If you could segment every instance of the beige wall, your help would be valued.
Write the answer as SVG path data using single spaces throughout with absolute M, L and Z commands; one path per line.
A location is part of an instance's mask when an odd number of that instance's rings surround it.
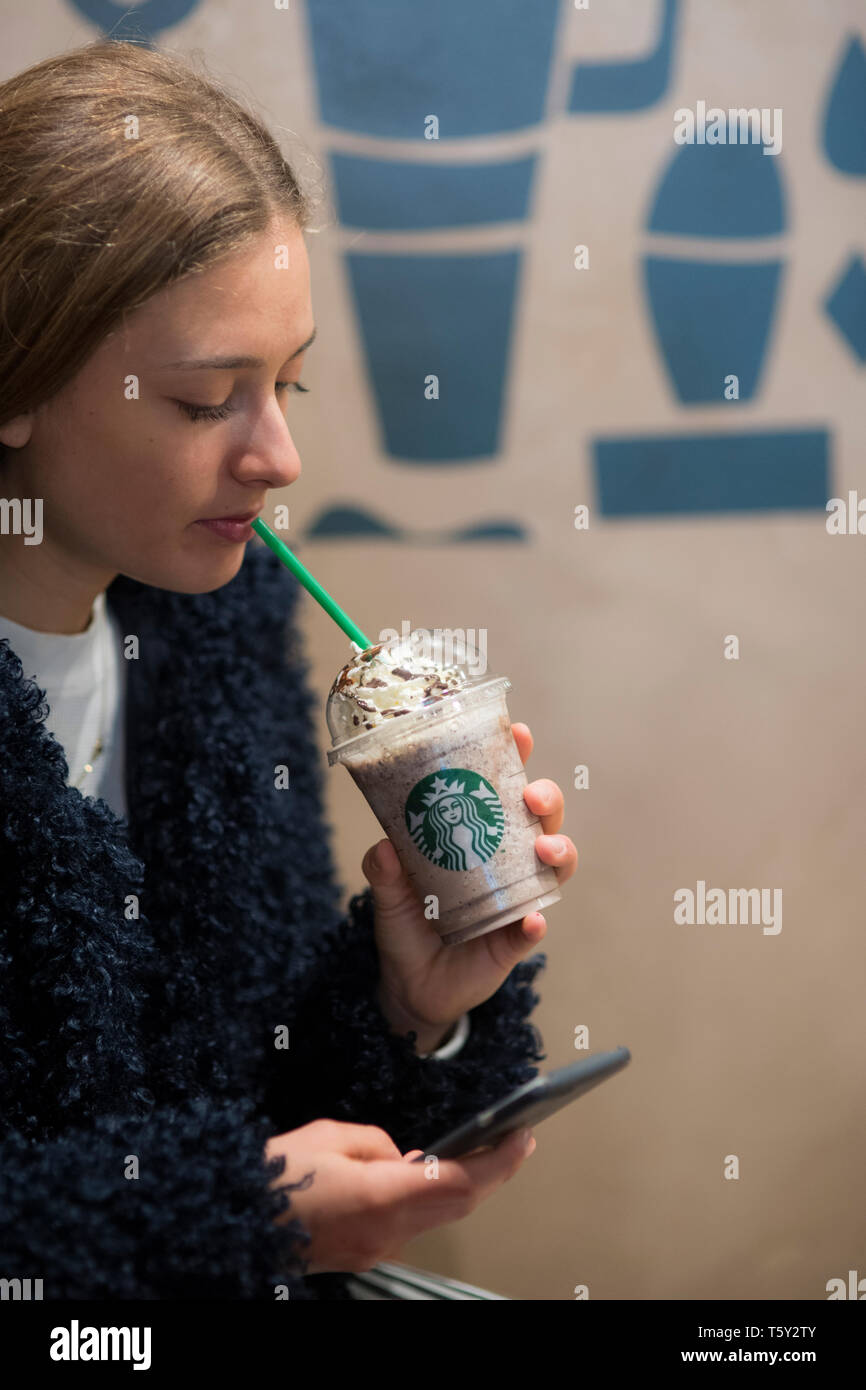
M 312 392 L 296 412 L 304 473 L 289 495 L 292 545 L 368 633 L 399 624 L 487 627 L 490 668 L 512 678 L 511 717 L 529 722 L 536 740 L 527 771 L 559 782 L 582 865 L 549 915 L 542 1003 L 536 1014 L 552 1068 L 574 1060 L 573 1029 L 588 1024 L 592 1051 L 627 1044 L 634 1060 L 624 1073 L 537 1129 L 538 1149 L 517 1178 L 464 1222 L 412 1242 L 403 1257 L 524 1299 L 561 1300 L 586 1283 L 592 1299 L 824 1299 L 827 1279 L 866 1269 L 863 1001 L 864 569 L 866 537 L 828 537 L 821 513 L 764 513 L 611 520 L 597 512 L 589 444 L 596 434 L 729 428 L 726 403 L 686 412 L 672 397 L 649 334 L 639 275 L 647 207 L 672 148 L 672 111 L 697 101 L 784 108 L 784 172 L 792 223 L 783 240 L 787 277 L 760 395 L 739 405 L 741 429 L 828 427 L 834 495 L 865 488 L 863 373 L 820 307 L 845 258 L 863 245 L 864 182 L 835 176 L 819 150 L 824 95 L 846 38 L 863 20 L 857 0 L 817 8 L 810 0 L 685 5 L 672 87 L 652 110 L 617 117 L 552 118 L 533 144 L 543 154 L 530 225 L 490 231 L 482 244 L 525 247 L 501 455 L 475 467 L 406 468 L 383 453 L 343 257 L 346 248 L 387 245 L 332 224 L 309 240 L 319 341 L 304 371 Z M 273 125 L 293 130 L 322 158 L 339 143 L 317 120 L 301 0 L 284 16 L 234 0 L 209 0 L 160 42 L 183 53 L 201 49 L 213 73 L 236 77 Z M 530 545 L 411 546 L 384 541 L 307 541 L 304 528 L 324 505 L 365 501 L 412 527 L 444 527 L 495 515 L 521 517 L 534 537 Z M 783 927 L 674 925 L 673 892 L 700 879 L 719 887 L 782 888 Z M 625 56 L 650 42 L 652 6 L 621 0 L 580 13 L 564 6 L 559 56 Z M 20 6 L 3 66 L 8 73 L 94 33 L 64 5 Z M 348 777 L 340 768 L 326 773 L 342 878 L 349 892 L 364 886 L 359 861 L 380 830 Z M 308 598 L 303 606 L 309 653 L 321 695 L 348 654 L 345 640 Z M 417 248 L 480 246 L 476 233 L 415 238 Z M 577 241 L 590 245 L 591 271 L 577 275 L 570 254 Z M 574 505 L 591 505 L 590 531 L 572 529 Z M 572 768 L 589 765 L 590 789 L 574 790 Z M 739 635 L 740 660 L 723 659 L 723 638 Z M 739 1155 L 740 1180 L 724 1180 L 725 1155 Z

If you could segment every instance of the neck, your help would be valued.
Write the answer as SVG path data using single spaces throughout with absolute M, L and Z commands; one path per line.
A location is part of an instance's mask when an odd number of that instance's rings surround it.
M 0 614 L 13 622 L 39 632 L 58 634 L 76 634 L 85 631 L 89 624 L 94 600 L 109 584 L 115 576 L 58 551 L 46 536 L 39 546 L 25 547 L 20 536 L 3 537 L 0 547 Z

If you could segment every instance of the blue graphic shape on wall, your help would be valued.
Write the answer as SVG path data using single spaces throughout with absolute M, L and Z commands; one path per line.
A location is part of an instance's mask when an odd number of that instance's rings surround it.
M 662 0 L 659 36 L 652 50 L 641 59 L 576 64 L 573 73 L 567 110 L 576 113 L 611 113 L 645 109 L 659 100 L 666 90 L 670 77 L 677 7 L 677 0 Z
M 437 115 L 442 140 L 514 131 L 543 121 L 560 0 L 463 0 L 438 0 L 433 4 L 407 4 L 405 0 L 306 0 L 322 122 L 342 130 L 395 139 L 423 139 L 425 117 Z
M 777 297 L 782 263 L 779 259 L 746 262 L 648 255 L 644 264 L 646 291 L 660 349 L 677 397 L 686 404 L 723 401 L 726 376 L 737 375 L 740 399 L 750 399 L 757 390 Z M 775 156 L 764 156 L 762 144 L 684 145 L 677 151 L 663 174 L 649 216 L 649 231 L 720 239 L 768 236 L 780 233 L 786 224 L 783 193 Z
M 510 520 L 492 521 L 467 525 L 443 536 L 443 540 L 460 543 L 472 543 L 483 540 L 516 540 L 524 542 L 529 541 L 529 534 L 523 526 Z
M 693 513 L 780 510 L 825 510 L 828 490 L 828 436 L 824 430 L 688 436 L 599 439 L 594 442 L 594 460 L 599 509 L 603 515 L 616 517 Z
M 860 256 L 852 256 L 845 270 L 825 301 L 825 310 L 848 345 L 861 364 L 866 360 L 866 266 Z
M 334 153 L 331 158 L 336 205 L 341 222 L 348 227 L 362 227 L 366 230 L 426 230 L 524 219 L 528 214 L 531 181 L 537 163 L 534 156 L 495 163 L 450 165 L 388 161 Z
M 826 157 L 835 168 L 846 175 L 866 177 L 866 51 L 859 37 L 854 36 L 847 47 L 830 90 L 824 122 L 823 140 Z
M 649 256 L 645 260 L 646 287 L 659 343 L 675 392 L 683 403 L 723 401 L 726 375 L 737 375 L 740 400 L 750 399 L 755 393 L 766 348 L 782 262 L 724 264 Z
M 500 446 L 500 420 L 521 250 L 470 255 L 347 255 L 349 275 L 387 452 L 407 462 L 444 463 L 495 455 Z M 432 377 L 438 378 L 439 399 L 428 399 L 424 392 L 435 388 Z
M 452 531 L 413 531 L 393 525 L 363 508 L 350 505 L 332 506 L 326 508 L 311 522 L 305 533 L 305 538 L 318 540 L 341 539 L 381 539 L 415 544 L 472 543 L 487 540 L 528 541 L 528 534 L 523 526 L 508 520 L 472 523 Z
M 153 47 L 152 37 L 181 22 L 200 4 L 202 0 L 146 0 L 134 9 L 108 0 L 67 0 L 70 5 L 99 29 L 103 35 L 112 39 L 140 43 L 147 47 Z
M 546 120 L 548 90 L 562 0 L 472 0 L 438 0 L 433 6 L 407 6 L 404 0 L 353 0 L 349 24 L 345 0 L 308 0 L 307 12 L 320 120 L 339 131 L 427 144 L 427 117 L 436 116 L 440 140 L 502 134 L 538 125 Z M 497 453 L 520 252 L 459 257 L 346 256 L 385 451 L 402 463 L 472 463 Z M 413 232 L 527 220 L 537 156 L 445 165 L 428 158 L 389 160 L 340 151 L 331 155 L 335 201 L 342 224 L 365 231 Z M 670 80 L 677 0 L 661 0 L 659 35 L 652 52 L 635 61 L 576 65 L 573 110 L 638 110 L 659 98 Z M 491 523 L 497 536 L 526 537 L 520 523 Z M 426 399 L 423 384 L 435 375 L 439 382 L 439 399 Z M 486 533 L 483 525 L 454 535 L 455 540 Z M 329 520 L 341 528 L 355 523 L 340 515 Z
M 305 535 L 315 539 L 335 537 L 380 538 L 398 540 L 406 540 L 407 533 L 404 528 L 395 526 L 364 508 L 347 505 L 342 506 L 331 504 L 307 527 Z
M 825 430 L 810 430 L 607 438 L 594 441 L 593 458 L 599 510 L 610 517 L 782 510 L 824 510 L 828 493 L 829 436 Z M 679 399 L 687 403 L 724 402 L 725 376 L 738 376 L 741 400 L 757 393 L 783 262 L 683 258 L 650 254 L 646 259 L 646 284 L 649 306 L 664 359 Z M 683 145 L 665 171 L 648 220 L 650 232 L 717 239 L 774 236 L 785 230 L 786 214 L 776 156 L 763 155 L 761 145 Z
M 716 238 L 734 238 L 778 235 L 786 228 L 786 219 L 782 186 L 777 166 L 780 156 L 764 155 L 764 145 L 758 144 L 683 145 L 673 157 L 661 181 L 648 221 L 649 231 Z

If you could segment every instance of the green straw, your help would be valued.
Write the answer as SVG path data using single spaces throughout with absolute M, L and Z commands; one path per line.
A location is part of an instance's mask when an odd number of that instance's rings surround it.
M 373 645 L 361 630 L 347 615 L 281 539 L 272 530 L 260 517 L 251 522 L 252 528 L 278 557 L 292 572 L 316 600 L 352 640 L 364 651 Z

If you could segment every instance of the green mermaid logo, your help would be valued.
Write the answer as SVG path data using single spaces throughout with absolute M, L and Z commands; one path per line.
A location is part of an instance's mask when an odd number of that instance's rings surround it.
M 504 833 L 504 814 L 500 798 L 491 783 L 478 773 L 462 768 L 445 768 L 422 779 L 412 789 L 405 803 L 406 823 L 413 841 L 421 853 L 435 864 L 446 869 L 465 871 L 482 866 L 495 854 Z

